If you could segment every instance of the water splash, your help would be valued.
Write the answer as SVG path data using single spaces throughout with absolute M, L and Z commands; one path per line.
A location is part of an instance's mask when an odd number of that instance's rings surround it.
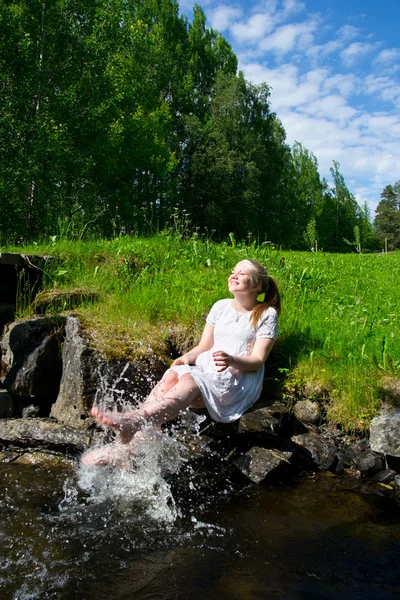
M 81 464 L 78 471 L 78 487 L 88 495 L 89 501 L 95 504 L 106 502 L 112 502 L 119 512 L 126 514 L 141 513 L 154 520 L 172 523 L 179 515 L 179 511 L 166 476 L 177 473 L 188 460 L 187 448 L 178 440 L 168 434 L 147 426 L 142 429 L 135 437 L 132 456 L 124 460 L 124 465 L 117 465 L 112 460 L 108 466 L 94 466 Z M 74 495 L 70 492 L 64 496 L 64 505 L 75 500 Z M 126 452 L 126 446 L 119 444 L 121 452 Z M 118 454 L 118 442 L 114 442 L 117 453 Z
M 107 430 L 98 447 L 101 452 L 102 446 L 113 455 L 106 466 L 94 466 L 81 463 L 78 469 L 78 487 L 87 494 L 88 501 L 94 504 L 110 502 L 123 514 L 141 513 L 152 519 L 168 523 L 174 522 L 180 513 L 166 477 L 177 473 L 188 462 L 189 452 L 182 435 L 183 429 L 195 437 L 199 436 L 201 424 L 206 417 L 195 414 L 187 410 L 182 416 L 180 427 L 170 427 L 168 432 L 162 432 L 146 423 L 128 446 L 115 441 L 107 448 L 102 445 L 107 439 Z M 128 362 L 117 375 L 106 366 L 99 371 L 99 384 L 94 402 L 102 411 L 113 410 L 132 412 L 132 404 L 136 405 L 144 400 L 137 393 L 127 392 L 132 383 L 127 374 L 130 366 Z M 66 510 L 77 501 L 77 492 L 69 487 L 64 490 L 65 495 L 59 510 Z M 146 383 L 153 387 L 155 383 L 148 374 Z
M 95 396 L 94 404 L 104 411 L 111 410 L 119 410 L 132 409 L 132 404 L 138 404 L 144 400 L 143 396 L 138 390 L 132 391 L 132 378 L 125 376 L 132 366 L 130 363 L 126 363 L 123 367 L 120 373 L 116 375 L 107 362 L 98 366 L 98 385 Z M 147 383 L 151 386 L 155 385 L 156 381 L 146 376 Z M 138 389 L 141 387 L 138 384 Z

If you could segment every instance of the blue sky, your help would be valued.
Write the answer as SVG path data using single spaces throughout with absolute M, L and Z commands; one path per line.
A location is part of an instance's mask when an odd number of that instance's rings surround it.
M 373 217 L 384 186 L 400 180 L 400 40 L 398 34 L 400 19 L 400 0 L 268 0 L 258 1 L 198 0 L 205 12 L 208 25 L 221 32 L 230 43 L 239 60 L 239 67 L 248 79 L 256 83 L 265 82 L 271 86 L 271 108 L 282 121 L 286 131 L 288 143 L 300 142 L 317 156 L 320 174 L 330 180 L 330 169 L 333 160 L 337 160 L 348 185 L 359 203 L 368 202 Z M 191 18 L 194 1 L 180 0 L 180 10 Z

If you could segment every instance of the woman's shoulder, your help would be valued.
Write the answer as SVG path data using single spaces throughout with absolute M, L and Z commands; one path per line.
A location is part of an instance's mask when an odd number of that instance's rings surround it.
M 220 318 L 230 310 L 231 304 L 231 299 L 221 299 L 213 304 L 207 317 L 207 322 L 214 324 L 216 320 Z
M 278 314 L 277 310 L 273 307 L 268 307 L 261 314 L 257 324 L 256 331 L 256 337 L 264 338 L 269 338 L 276 339 L 278 334 Z
M 276 318 L 278 317 L 278 313 L 276 309 L 273 307 L 271 306 L 267 308 L 263 311 L 262 316 L 262 318 L 266 318 L 269 317 Z
M 270 306 L 264 310 L 260 316 L 258 323 L 261 325 L 266 322 L 268 321 L 273 322 L 277 322 L 278 320 L 278 313 L 276 309 L 274 307 Z
M 231 299 L 221 299 L 214 303 L 211 309 L 212 312 L 219 314 L 224 313 L 230 310 L 232 305 L 232 303 Z
M 232 300 L 229 298 L 225 298 L 227 299 L 221 299 L 216 302 L 215 302 L 213 306 L 220 308 L 231 307 L 232 303 Z

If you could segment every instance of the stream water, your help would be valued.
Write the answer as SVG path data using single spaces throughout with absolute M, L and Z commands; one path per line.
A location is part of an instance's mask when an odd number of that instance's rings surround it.
M 0 599 L 120 600 L 189 599 L 244 600 L 266 598 L 303 599 L 398 599 L 400 592 L 399 562 L 400 556 L 400 513 L 397 505 L 374 489 L 348 478 L 341 479 L 326 473 L 306 475 L 289 484 L 256 486 L 245 483 L 214 485 L 211 470 L 201 482 L 202 493 L 195 492 L 200 480 L 195 468 L 190 472 L 178 442 L 164 439 L 150 444 L 153 451 L 141 454 L 132 472 L 99 468 L 91 470 L 76 465 L 52 467 L 17 464 L 0 464 Z

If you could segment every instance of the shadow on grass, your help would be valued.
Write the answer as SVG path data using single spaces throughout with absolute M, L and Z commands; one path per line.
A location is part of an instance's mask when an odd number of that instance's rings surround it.
M 312 350 L 317 350 L 323 346 L 314 340 L 311 336 L 309 331 L 301 334 L 293 334 L 279 338 L 276 343 L 267 361 L 265 366 L 264 385 L 262 397 L 267 399 L 270 398 L 276 398 L 280 396 L 282 387 L 287 376 L 298 364 L 299 357 L 305 353 L 309 354 Z

